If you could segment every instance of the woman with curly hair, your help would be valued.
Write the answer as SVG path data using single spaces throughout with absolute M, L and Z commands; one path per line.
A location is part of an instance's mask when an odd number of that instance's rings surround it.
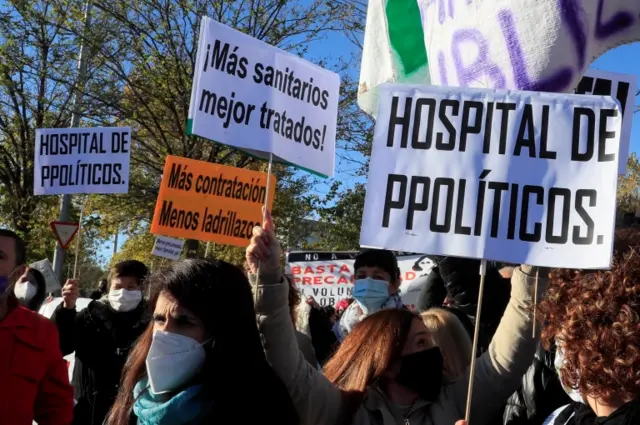
M 547 348 L 555 341 L 557 348 L 556 364 L 563 386 L 574 402 L 557 410 L 545 423 L 552 425 L 588 425 L 592 424 L 621 425 L 640 424 L 640 233 L 618 234 L 611 271 L 556 270 L 552 272 L 546 298 L 537 307 L 544 327 L 542 336 Z

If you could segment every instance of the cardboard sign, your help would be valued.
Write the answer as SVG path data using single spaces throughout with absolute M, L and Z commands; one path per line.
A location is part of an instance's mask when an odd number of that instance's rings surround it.
M 587 94 L 605 96 L 610 96 L 619 101 L 622 114 L 622 127 L 620 139 L 619 164 L 619 174 L 625 175 L 627 170 L 627 163 L 631 138 L 631 133 L 637 88 L 637 76 L 628 74 L 622 74 L 611 72 L 592 69 L 589 69 L 574 91 L 578 94 Z
M 128 192 L 131 142 L 131 131 L 129 127 L 76 128 L 36 129 L 34 176 L 34 195 L 81 194 L 107 194 Z
M 153 234 L 246 247 L 251 239 L 253 228 L 262 224 L 262 208 L 267 197 L 267 174 L 259 172 L 168 155 L 166 162 L 151 229 Z M 276 180 L 272 175 L 270 182 L 268 201 L 271 210 L 275 193 Z
M 53 270 L 50 262 L 47 258 L 34 263 L 30 264 L 29 267 L 40 271 L 44 278 L 46 283 L 46 293 L 52 293 L 62 288 Z
M 311 297 L 323 306 L 333 306 L 342 299 L 351 298 L 354 284 L 353 268 L 357 252 L 292 252 L 287 255 L 287 266 L 297 288 L 307 297 Z M 400 270 L 402 282 L 400 289 L 400 293 L 403 303 L 409 308 L 413 310 L 428 276 L 435 264 L 427 256 L 416 254 L 406 254 L 397 252 L 396 256 Z
M 179 260 L 183 247 L 184 241 L 161 236 L 157 236 L 152 253 L 153 255 L 171 260 Z
M 444 87 L 387 85 L 380 89 L 380 104 L 374 137 L 361 234 L 361 245 L 375 248 L 400 249 L 426 253 L 564 268 L 608 268 L 610 264 L 615 216 L 618 156 L 621 128 L 621 114 L 618 104 L 609 97 Z
M 273 154 L 276 161 L 285 162 L 326 177 L 334 175 L 335 144 L 340 83 L 339 76 L 303 59 L 205 17 L 202 20 L 190 106 L 187 132 L 213 141 L 236 147 L 263 158 L 269 158 L 269 154 Z

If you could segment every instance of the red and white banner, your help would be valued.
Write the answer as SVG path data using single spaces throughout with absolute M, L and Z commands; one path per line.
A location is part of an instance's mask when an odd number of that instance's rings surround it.
M 291 252 L 287 254 L 287 264 L 288 272 L 292 275 L 297 288 L 307 297 L 312 297 L 322 306 L 334 306 L 339 301 L 352 296 L 354 278 L 353 273 L 353 268 L 357 252 Z M 430 259 L 423 255 L 397 252 L 396 254 L 401 274 L 401 297 L 406 306 L 413 309 L 426 279 L 434 264 Z

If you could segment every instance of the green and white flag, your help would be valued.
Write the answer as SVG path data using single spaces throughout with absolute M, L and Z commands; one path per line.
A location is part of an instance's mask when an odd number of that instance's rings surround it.
M 358 104 L 366 112 L 372 115 L 376 113 L 378 96 L 377 87 L 381 84 L 389 82 L 421 84 L 430 84 L 428 63 L 420 12 L 417 0 L 369 0 L 358 94 Z

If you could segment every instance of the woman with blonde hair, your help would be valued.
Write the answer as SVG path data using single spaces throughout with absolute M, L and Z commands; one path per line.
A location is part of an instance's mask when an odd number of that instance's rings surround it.
M 452 384 L 444 384 L 441 350 L 431 343 L 429 332 L 418 314 L 402 308 L 384 308 L 368 316 L 354 326 L 324 369 L 324 374 L 312 368 L 299 351 L 287 305 L 289 285 L 283 279 L 280 262 L 281 250 L 270 215 L 266 211 L 266 219 L 262 227 L 254 227 L 251 243 L 247 249 L 247 260 L 251 268 L 250 278 L 257 294 L 256 313 L 267 359 L 288 390 L 302 423 L 306 425 L 392 425 L 452 425 L 464 416 L 469 380 L 468 371 Z M 488 351 L 476 362 L 470 422 L 475 425 L 490 424 L 493 416 L 502 410 L 507 399 L 519 386 L 521 378 L 531 363 L 536 347 L 536 340 L 532 335 L 532 287 L 537 271 L 535 267 L 522 265 L 513 273 L 510 299 Z M 369 296 L 381 298 L 385 295 L 382 286 L 389 281 L 389 272 L 374 265 L 362 268 L 360 278 L 376 284 Z M 542 292 L 546 287 L 545 271 L 541 271 L 538 288 Z
M 463 376 L 470 363 L 472 352 L 472 341 L 468 333 L 456 315 L 444 309 L 438 308 L 433 308 L 422 313 L 421 317 L 428 330 L 433 346 L 439 347 L 443 358 L 443 377 L 446 382 L 451 383 Z

